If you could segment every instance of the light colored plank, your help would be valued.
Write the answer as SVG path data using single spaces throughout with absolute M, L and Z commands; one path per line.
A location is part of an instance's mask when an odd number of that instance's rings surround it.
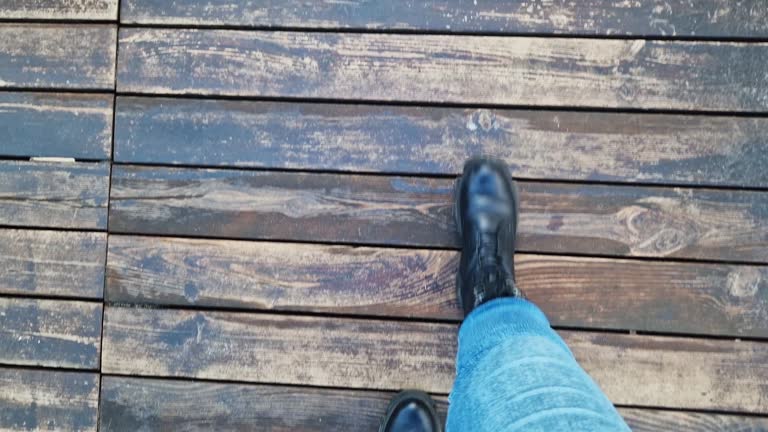
M 3 390 L 0 394 L 0 430 L 9 432 L 50 431 L 73 432 L 96 432 L 97 426 L 99 387 L 99 375 L 95 373 L 67 372 L 47 370 L 35 370 L 0 368 L 0 386 Z
M 558 1 L 536 2 L 521 0 L 467 2 L 461 0 L 423 1 L 401 0 L 378 1 L 370 0 L 350 0 L 342 2 L 331 0 L 318 0 L 307 3 L 300 0 L 284 0 L 276 3 L 257 0 L 210 0 L 204 3 L 193 0 L 123 0 L 120 20 L 130 23 L 155 24 L 251 26 L 336 29 L 340 28 L 389 30 L 394 29 L 496 33 L 555 33 L 562 34 L 727 37 L 765 37 L 768 33 L 768 5 L 760 0 L 739 1 L 736 5 L 728 0 L 701 0 L 693 3 L 683 0 L 625 2 L 616 0 L 583 0 L 578 2 Z
M 69 19 L 76 20 L 117 20 L 118 0 L 0 0 L 0 19 L 54 19 L 65 20 Z
M 631 40 L 414 35 L 351 34 L 283 32 L 252 32 L 225 30 L 131 29 L 120 30 L 117 90 L 125 92 L 283 97 L 422 102 L 435 102 L 624 108 L 735 111 L 768 111 L 768 93 L 763 72 L 768 65 L 768 43 L 720 43 Z
M 17 365 L 90 369 L 99 369 L 101 335 L 102 305 L 98 303 L 55 300 L 0 298 L 0 363 Z
M 106 229 L 110 167 L 109 163 L 61 163 L 10 161 L 0 161 L 0 225 L 86 229 Z
M 461 319 L 462 312 L 456 301 L 455 277 L 459 253 L 450 251 L 356 247 L 216 240 L 197 240 L 112 235 L 109 242 L 107 296 L 108 301 L 162 305 L 222 307 L 256 310 L 275 310 L 448 319 Z M 699 334 L 768 337 L 768 303 L 760 293 L 768 288 L 768 270 L 764 267 L 570 257 L 518 254 L 515 264 L 518 286 L 547 313 L 554 325 L 584 328 L 603 328 Z
M 45 88 L 110 90 L 114 89 L 117 31 L 114 25 L 25 24 L 0 24 L 0 87 L 25 88 Z
M 112 134 L 113 96 L 104 94 L 23 93 L 0 93 L 0 132 L 4 132 L 3 144 L 0 148 L 0 156 L 27 157 L 67 157 L 97 160 L 110 159 Z
M 100 299 L 103 295 L 107 241 L 105 233 L 71 232 L 16 230 L 0 230 L 0 293 L 88 298 Z
M 275 315 L 109 307 L 105 311 L 102 369 L 104 373 L 218 379 L 288 384 L 396 390 L 403 388 L 418 388 L 437 393 L 449 393 L 453 379 L 457 329 L 456 325 Z M 625 405 L 662 406 L 672 408 L 766 413 L 768 393 L 768 345 L 754 342 L 563 331 L 562 335 L 586 371 L 590 373 L 614 403 Z
M 516 178 L 524 178 L 743 186 L 768 186 L 768 174 L 764 168 L 768 163 L 768 118 L 547 111 L 289 103 L 281 102 L 118 97 L 115 125 L 115 159 L 121 162 L 378 172 L 433 174 L 460 174 L 465 160 L 480 153 L 506 160 Z
M 458 246 L 452 213 L 453 180 L 400 177 L 119 166 L 113 173 L 109 229 L 115 232 L 257 239 L 342 242 L 372 244 L 453 247 Z M 526 252 L 568 253 L 745 261 L 760 263 L 768 262 L 768 194 L 764 192 L 520 182 L 520 210 L 519 249 Z

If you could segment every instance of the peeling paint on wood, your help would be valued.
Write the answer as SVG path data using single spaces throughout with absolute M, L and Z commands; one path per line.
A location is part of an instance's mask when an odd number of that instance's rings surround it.
M 77 163 L 71 164 L 32 162 L 0 161 L 0 225 L 88 229 L 106 229 L 110 167 L 108 163 Z
M 7 294 L 58 296 L 100 299 L 103 294 L 107 241 L 106 233 L 17 230 L 0 230 L 0 293 Z
M 99 389 L 99 374 L 93 373 L 0 368 L 0 404 L 0 430 L 11 432 L 48 431 L 73 432 L 96 432 L 97 424 Z
M 110 230 L 121 233 L 176 235 L 272 240 L 319 241 L 397 245 L 454 247 L 458 245 L 452 214 L 452 180 L 399 177 L 117 166 L 112 177 Z M 761 192 L 520 182 L 520 208 L 519 249 L 528 252 L 568 253 L 742 261 L 768 263 L 768 194 Z
M 39 20 L 43 19 L 78 20 L 117 20 L 118 0 L 0 0 L 0 19 L 30 19 Z
M 117 31 L 115 25 L 86 25 L 26 24 L 0 24 L 0 87 L 27 88 L 47 88 L 105 90 L 114 90 Z
M 587 0 L 577 2 L 564 0 L 547 1 L 527 0 L 495 1 L 479 1 L 347 0 L 342 2 L 331 0 L 312 1 L 290 0 L 267 2 L 260 0 L 211 0 L 204 2 L 193 0 L 123 0 L 121 4 L 121 21 L 128 23 L 188 25 L 214 25 L 300 28 L 445 31 L 495 33 L 546 33 L 588 35 L 619 35 L 725 37 L 768 37 L 768 6 L 763 0 L 748 0 L 735 3 L 729 0 L 701 0 L 693 2 L 687 0 L 647 1 Z
M 108 307 L 104 314 L 103 373 L 238 380 L 271 383 L 395 390 L 403 388 L 417 388 L 436 393 L 449 393 L 453 381 L 457 325 L 275 315 Z M 614 403 L 626 405 L 662 406 L 671 408 L 766 413 L 768 346 L 755 342 L 697 339 L 563 331 L 562 335 L 583 367 L 605 391 Z
M 0 147 L 0 156 L 25 157 L 72 157 L 78 159 L 103 160 L 110 159 L 112 142 L 113 95 L 103 94 L 19 93 L 0 93 L 0 134 L 3 138 Z
M 120 31 L 117 90 L 124 92 L 316 98 L 392 101 L 469 103 L 610 108 L 671 109 L 729 111 L 768 111 L 768 90 L 765 73 L 768 62 L 768 43 L 723 43 L 518 37 L 317 33 L 216 30 L 147 29 L 127 28 Z
M 93 302 L 8 298 L 0 298 L 0 363 L 14 365 L 95 369 L 99 369 L 101 334 L 102 304 Z
M 463 316 L 456 299 L 455 275 L 458 263 L 458 252 L 448 251 L 357 247 L 123 236 L 110 236 L 107 300 L 122 303 L 239 308 L 253 310 L 273 310 L 447 319 L 459 320 Z M 768 337 L 768 269 L 762 267 L 516 254 L 517 285 L 546 313 L 554 326 L 760 337 Z

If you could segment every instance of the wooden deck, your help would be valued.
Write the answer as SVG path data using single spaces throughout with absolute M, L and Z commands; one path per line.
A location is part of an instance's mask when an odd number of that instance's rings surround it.
M 636 431 L 768 431 L 768 3 L 762 0 L 645 1 L 447 1 L 70 0 L 0 1 L 0 431 L 374 431 L 393 391 L 410 386 L 434 393 L 444 415 L 452 382 L 460 313 L 453 291 L 458 252 L 451 212 L 452 183 L 467 156 L 489 154 L 507 160 L 521 188 L 520 253 L 516 256 L 519 285 L 542 307 L 578 357 Z

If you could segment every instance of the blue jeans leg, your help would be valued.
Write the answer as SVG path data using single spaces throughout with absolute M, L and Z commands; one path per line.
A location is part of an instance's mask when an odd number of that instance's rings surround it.
M 447 432 L 557 432 L 561 431 L 618 432 L 630 430 L 615 408 L 596 384 L 578 364 L 566 344 L 552 328 L 542 311 L 531 302 L 517 298 L 501 298 L 481 305 L 467 317 L 460 329 L 457 362 L 457 375 L 451 395 L 447 423 Z

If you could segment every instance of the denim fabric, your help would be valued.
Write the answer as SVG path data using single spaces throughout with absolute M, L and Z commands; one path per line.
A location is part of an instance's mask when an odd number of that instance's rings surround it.
M 555 432 L 566 431 L 613 432 L 630 430 L 603 392 L 578 364 L 563 340 L 552 330 L 546 316 L 533 304 L 520 298 L 501 298 L 481 305 L 468 316 L 460 329 L 457 362 L 457 375 L 451 395 L 446 432 Z

